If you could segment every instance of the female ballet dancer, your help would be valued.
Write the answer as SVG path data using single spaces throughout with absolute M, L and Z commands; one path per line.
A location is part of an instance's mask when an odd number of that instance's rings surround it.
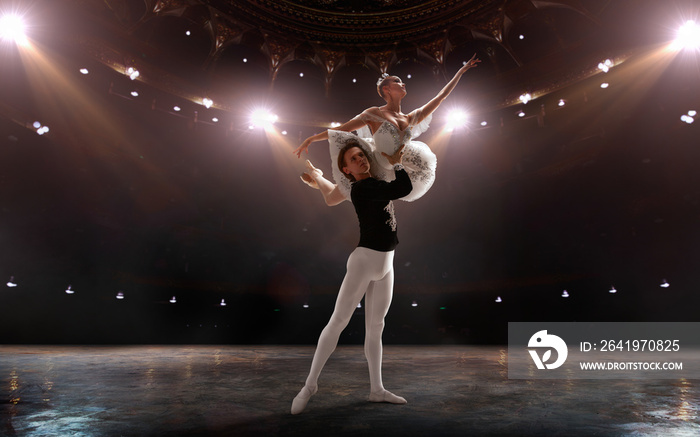
M 425 143 L 414 140 L 427 129 L 434 112 L 455 87 L 465 72 L 476 66 L 480 61 L 475 54 L 455 75 L 436 96 L 423 106 L 407 114 L 402 113 L 401 102 L 407 93 L 405 85 L 399 77 L 385 74 L 377 81 L 377 91 L 387 104 L 382 106 L 369 108 L 334 130 L 347 133 L 329 137 L 329 131 L 325 131 L 307 138 L 303 142 L 294 152 L 299 158 L 304 151 L 308 153 L 308 148 L 312 142 L 328 139 L 330 144 L 331 162 L 336 163 L 336 153 L 343 145 L 333 144 L 334 140 L 347 141 L 351 131 L 358 131 L 358 137 L 363 138 L 372 148 L 377 164 L 373 170 L 373 176 L 381 179 L 390 180 L 392 176 L 390 165 L 381 153 L 393 154 L 400 145 L 405 145 L 403 162 L 413 184 L 412 192 L 400 200 L 411 201 L 416 200 L 425 194 L 434 183 L 437 157 Z M 339 202 L 350 198 L 350 184 L 346 182 L 341 171 L 333 166 L 333 176 L 337 186 L 337 192 L 332 194 L 331 198 Z
M 332 316 L 320 336 L 309 373 L 304 386 L 293 400 L 291 414 L 299 414 L 304 410 L 311 396 L 317 392 L 318 378 L 326 362 L 336 347 L 341 333 L 347 325 L 359 302 L 365 296 L 366 329 L 364 351 L 368 363 L 370 378 L 370 390 L 369 401 L 405 404 L 407 400 L 386 390 L 383 385 L 381 373 L 382 353 L 382 336 L 384 321 L 392 299 L 394 274 L 393 269 L 394 250 L 397 244 L 397 225 L 392 201 L 407 195 L 413 189 L 410 179 L 402 165 L 403 146 L 391 155 L 383 154 L 393 169 L 395 178 L 390 182 L 374 179 L 370 173 L 373 159 L 367 144 L 350 139 L 338 153 L 338 167 L 352 183 L 351 200 L 355 208 L 360 225 L 360 240 L 358 246 L 348 258 L 346 274 L 341 285 Z M 320 171 L 312 167 L 306 177 L 321 184 L 329 184 Z

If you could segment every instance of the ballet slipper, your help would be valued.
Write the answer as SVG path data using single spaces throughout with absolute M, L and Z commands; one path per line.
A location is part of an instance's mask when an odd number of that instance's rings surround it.
M 405 398 L 396 395 L 392 393 L 387 390 L 382 390 L 384 391 L 376 393 L 374 392 L 370 393 L 369 400 L 371 402 L 383 402 L 395 404 L 406 404 L 407 402 Z
M 303 182 L 312 188 L 317 189 L 319 189 L 317 182 L 314 180 L 312 176 L 307 173 L 303 173 L 300 177 Z
M 303 412 L 311 396 L 317 392 L 317 386 L 312 390 L 305 385 L 300 391 L 293 401 L 291 409 L 291 414 L 299 414 Z
M 302 181 L 312 188 L 319 189 L 318 183 L 316 182 L 316 178 L 323 176 L 323 171 L 313 166 L 313 165 L 308 159 L 306 161 L 307 172 L 302 173 L 301 177 Z
M 318 177 L 323 176 L 323 171 L 313 166 L 313 165 L 307 158 L 306 163 L 307 171 L 306 173 L 310 175 L 314 180 Z

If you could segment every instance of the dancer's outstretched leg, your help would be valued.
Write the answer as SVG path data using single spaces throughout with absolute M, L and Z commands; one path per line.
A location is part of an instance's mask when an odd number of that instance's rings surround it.
M 365 316 L 366 322 L 365 353 L 368 363 L 371 384 L 369 400 L 373 402 L 386 402 L 398 404 L 408 403 L 405 399 L 386 390 L 383 385 L 381 369 L 383 352 L 382 335 L 385 324 L 384 320 L 392 301 L 394 273 L 391 264 L 394 260 L 390 258 L 390 269 L 382 280 L 370 284 L 365 296 Z
M 323 177 L 323 172 L 319 169 L 313 166 L 313 165 L 308 159 L 306 162 L 307 171 L 301 175 L 301 179 L 312 188 L 319 189 L 327 205 L 332 206 L 336 205 L 346 200 L 345 196 L 334 183 Z
M 292 414 L 297 414 L 303 411 L 310 397 L 316 393 L 318 379 L 323 368 L 330 356 L 336 348 L 341 333 L 347 325 L 350 319 L 373 277 L 377 277 L 376 272 L 379 266 L 373 265 L 372 259 L 365 248 L 357 248 L 349 257 L 347 265 L 347 272 L 340 289 L 331 319 L 321 333 L 306 383 L 293 402 L 292 409 Z

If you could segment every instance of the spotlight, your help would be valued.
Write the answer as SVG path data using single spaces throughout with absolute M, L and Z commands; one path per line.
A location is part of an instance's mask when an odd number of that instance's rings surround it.
M 134 68 L 133 67 L 129 67 L 126 72 L 128 76 L 129 76 L 131 80 L 134 80 L 140 76 L 140 72 Z
M 116 298 L 116 299 L 121 300 L 123 300 L 125 297 L 124 293 L 120 291 L 120 292 L 117 293 Z
M 484 127 L 488 125 L 488 122 L 487 121 L 483 121 L 479 124 Z
M 502 299 L 499 295 L 495 300 L 496 303 L 501 303 L 502 301 Z
M 527 104 L 531 99 L 532 101 L 532 97 L 530 93 L 525 93 L 519 97 L 519 99 L 523 104 Z
M 72 290 L 72 286 L 70 284 L 65 291 L 65 293 L 70 295 L 74 294 L 74 290 Z
M 562 293 L 561 297 L 566 298 L 568 298 L 570 296 L 567 290 L 564 290 Z
M 692 20 L 688 20 L 685 24 L 680 27 L 676 38 L 672 45 L 676 49 L 695 49 L 700 48 L 700 27 Z
M 224 307 L 225 306 L 227 305 L 225 301 L 225 299 L 221 299 L 220 306 Z
M 356 308 L 360 309 L 361 308 L 362 308 L 361 302 L 359 302 Z
M 280 133 L 283 135 L 287 135 L 289 133 L 285 130 L 284 130 Z
M 172 297 L 169 301 L 170 303 L 175 304 L 177 302 L 176 297 L 177 296 L 172 296 Z
M 520 40 L 524 40 L 525 38 L 526 37 L 522 34 L 520 34 L 519 37 Z
M 309 307 L 308 303 L 304 303 L 303 306 L 303 308 L 308 309 Z
M 16 15 L 9 14 L 0 18 L 0 38 L 6 40 L 13 41 L 17 44 L 23 46 L 28 45 L 28 41 L 25 34 L 25 26 L 22 18 Z
M 341 126 L 341 123 L 337 122 L 332 122 L 331 124 L 331 128 L 335 128 Z
M 356 77 L 355 79 L 354 77 L 352 80 L 353 83 L 356 83 L 357 81 Z
M 243 58 L 242 61 L 243 63 L 247 63 L 248 62 L 247 58 Z
M 273 124 L 278 120 L 278 116 L 266 110 L 262 109 L 254 110 L 250 120 L 252 126 L 251 129 L 257 127 L 265 128 L 266 129 L 271 128 Z
M 412 307 L 416 307 L 418 306 L 417 301 L 414 300 L 411 305 Z
M 694 122 L 694 118 L 688 115 L 683 115 L 682 117 L 681 115 L 681 120 L 686 123 L 688 124 L 692 124 Z
M 411 73 L 410 75 L 409 73 L 407 76 L 407 79 L 411 79 L 412 77 Z
M 32 126 L 36 129 L 38 129 L 42 126 L 40 122 L 39 121 L 35 121 Z
M 612 61 L 613 60 L 607 59 L 606 60 L 598 64 L 598 68 L 605 73 L 607 73 L 614 65 Z
M 517 113 L 518 117 L 520 117 L 521 118 L 525 116 L 527 114 L 523 113 L 525 112 L 521 110 Z
M 216 123 L 220 120 L 216 117 L 213 117 L 212 120 L 212 122 Z
M 664 280 L 663 278 L 661 285 L 660 283 L 660 287 L 665 288 L 671 287 L 670 286 L 670 285 L 665 278 Z
M 18 284 L 14 282 L 14 278 L 12 275 L 11 277 L 7 284 L 6 283 L 7 287 L 13 288 L 18 286 Z
M 609 291 L 609 293 L 613 294 L 617 293 L 617 291 L 613 285 Z
M 179 106 L 175 106 L 174 105 L 173 110 L 177 112 L 181 111 L 181 108 Z
M 303 78 L 304 77 L 304 73 L 302 72 L 300 72 L 299 75 L 299 77 Z
M 566 101 L 564 99 L 560 99 L 557 106 L 562 107 L 566 105 Z
M 49 128 L 47 126 L 43 126 L 37 129 L 37 134 L 40 135 L 44 135 L 44 134 L 49 132 Z
M 603 83 L 599 86 L 603 89 L 605 89 L 609 87 L 609 83 L 605 82 Z
M 184 33 L 188 36 L 191 36 L 191 31 L 188 30 Z
M 447 122 L 445 128 L 446 131 L 451 131 L 457 128 L 462 127 L 466 124 L 468 117 L 466 113 L 462 110 L 457 109 L 451 111 L 447 116 Z
M 203 98 L 202 100 L 202 104 L 208 109 L 213 105 L 213 100 L 212 100 L 208 98 Z
M 81 74 L 86 75 L 90 74 L 89 73 L 89 70 L 86 68 L 82 68 L 79 70 Z
M 694 118 L 697 114 L 697 111 L 693 110 L 687 111 L 687 115 L 682 115 L 681 118 L 682 121 L 688 124 L 692 124 L 694 122 Z
M 139 95 L 140 94 L 136 91 L 132 91 L 130 94 L 134 97 L 138 97 Z

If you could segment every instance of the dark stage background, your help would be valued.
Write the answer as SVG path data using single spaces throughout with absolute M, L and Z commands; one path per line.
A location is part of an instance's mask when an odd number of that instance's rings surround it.
M 204 108 L 144 82 L 134 81 L 92 57 L 88 35 L 112 38 L 97 19 L 88 20 L 74 9 L 37 20 L 32 53 L 2 41 L 0 105 L 0 343 L 184 343 L 313 344 L 331 312 L 347 259 L 358 239 L 357 219 L 350 203 L 331 208 L 298 178 L 304 165 L 290 153 L 302 139 L 324 128 L 314 120 L 342 121 L 381 101 L 372 94 L 376 72 L 350 66 L 342 75 L 358 70 L 363 91 L 340 84 L 325 98 L 321 78 L 306 74 L 311 84 L 295 85 L 290 77 L 308 66 L 292 63 L 273 90 L 254 70 L 219 72 L 209 88 L 221 83 L 231 88 L 224 107 Z M 395 260 L 396 286 L 384 338 L 386 343 L 505 343 L 507 321 L 697 321 L 700 246 L 700 150 L 698 124 L 684 124 L 679 116 L 700 106 L 697 53 L 667 54 L 664 49 L 674 13 L 660 15 L 651 2 L 623 2 L 599 14 L 602 23 L 579 40 L 628 57 L 625 63 L 524 104 L 504 105 L 494 99 L 521 70 L 528 74 L 522 88 L 547 72 L 547 61 L 564 55 L 554 51 L 517 69 L 499 72 L 488 61 L 468 73 L 440 110 L 423 139 L 438 153 L 438 178 L 427 196 L 413 203 L 396 202 L 400 241 Z M 445 83 L 417 61 L 407 60 L 394 68 L 400 75 L 413 70 L 403 110 L 412 110 L 437 92 Z M 145 45 L 172 63 L 170 70 L 200 86 L 203 80 L 189 63 L 176 64 L 177 49 L 160 49 L 164 33 L 141 28 Z M 255 104 L 266 104 L 281 116 L 274 133 L 248 129 L 247 112 Z M 470 125 L 446 135 L 442 130 L 445 113 L 454 104 L 470 107 Z M 467 52 L 486 58 L 486 46 L 475 43 L 456 51 L 445 67 L 450 76 Z M 340 341 L 360 344 L 364 333 L 361 308 Z M 625 37 L 608 44 L 590 35 L 623 22 Z M 330 175 L 326 142 L 314 144 L 309 158 Z M 30 125 L 37 119 L 51 128 L 41 136 Z M 525 59 L 537 49 L 523 46 Z M 135 86 L 140 98 L 128 95 Z

